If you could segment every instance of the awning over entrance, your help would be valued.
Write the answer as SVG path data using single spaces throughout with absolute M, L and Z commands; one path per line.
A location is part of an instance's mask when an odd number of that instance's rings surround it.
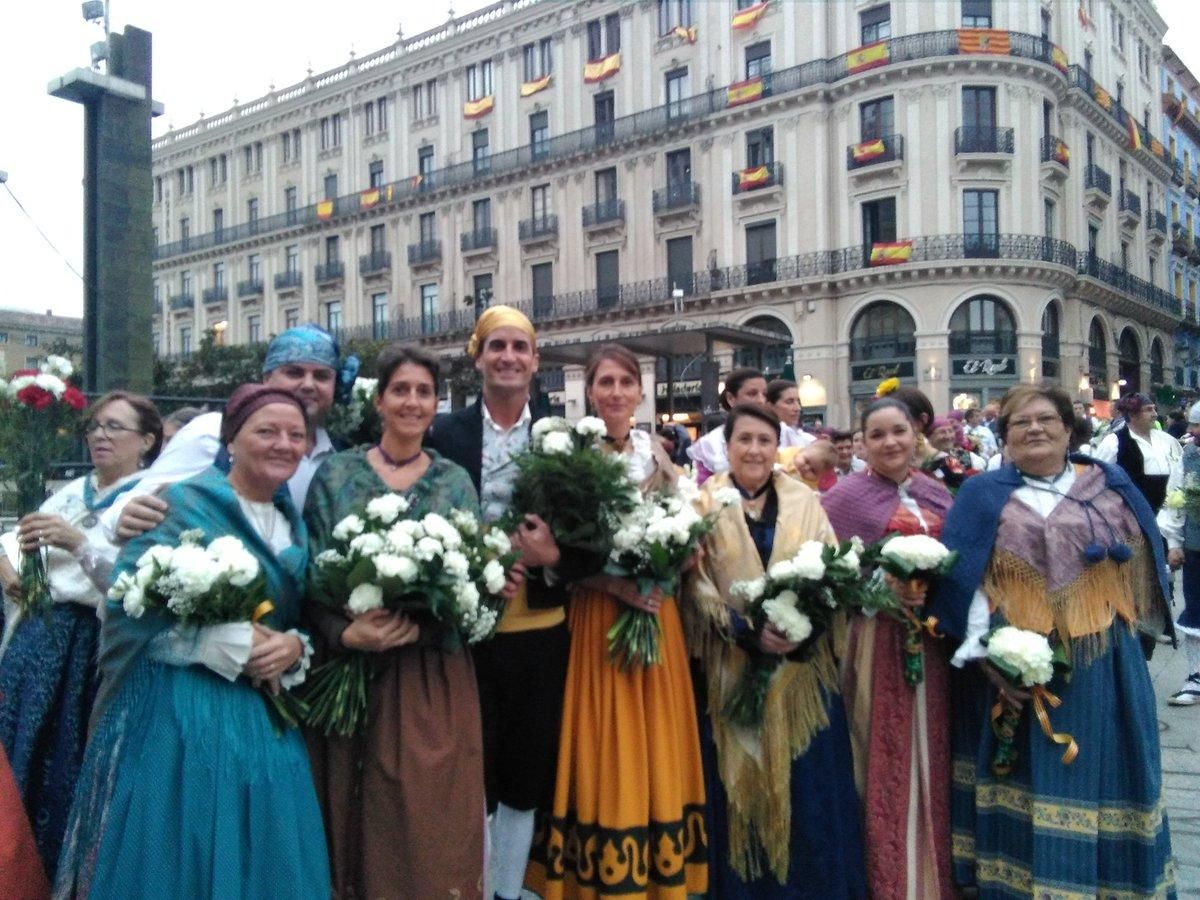
M 711 323 L 689 323 L 666 327 L 651 332 L 631 333 L 614 332 L 580 340 L 539 342 L 538 351 L 543 365 L 576 365 L 585 366 L 591 354 L 599 347 L 608 343 L 618 343 L 639 356 L 669 358 L 682 356 L 711 355 L 717 347 L 764 348 L 779 346 L 782 338 L 780 333 L 754 327 L 715 322 Z

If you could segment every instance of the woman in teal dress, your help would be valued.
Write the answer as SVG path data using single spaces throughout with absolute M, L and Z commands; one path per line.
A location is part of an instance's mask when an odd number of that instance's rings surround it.
M 366 651 L 374 660 L 374 677 L 368 689 L 368 719 L 362 732 L 349 738 L 309 732 L 314 774 L 327 829 L 335 898 L 479 898 L 482 892 L 485 809 L 481 717 L 473 663 L 466 649 L 446 650 L 437 624 L 380 609 L 352 617 L 343 608 L 347 598 L 319 596 L 316 583 L 308 609 L 320 657 Z M 434 512 L 445 515 L 458 508 L 479 515 L 478 497 L 466 471 L 420 443 L 437 409 L 437 361 L 419 350 L 401 346 L 386 351 L 379 360 L 376 405 L 384 430 L 378 444 L 337 454 L 321 465 L 310 487 L 305 510 L 313 559 L 329 546 L 335 524 L 350 514 L 361 513 L 369 500 L 394 491 L 409 500 L 408 518 L 417 519 Z
M 118 559 L 115 574 L 132 570 L 148 547 L 178 543 L 182 531 L 199 528 L 205 542 L 226 534 L 238 538 L 261 564 L 273 610 L 259 621 L 196 628 L 181 626 L 157 610 L 131 619 L 119 603 L 108 602 L 99 663 L 103 681 L 93 714 L 93 726 L 55 884 L 56 897 L 184 898 L 189 897 L 267 897 L 328 898 L 329 880 L 321 821 L 303 741 L 298 731 L 277 732 L 257 684 L 281 690 L 302 679 L 307 662 L 307 640 L 297 631 L 307 558 L 305 526 L 291 503 L 285 484 L 305 452 L 308 439 L 304 407 L 292 393 L 262 385 L 243 385 L 229 398 L 220 433 L 232 459 L 228 476 L 213 468 L 167 490 L 168 517 L 157 527 L 128 543 Z

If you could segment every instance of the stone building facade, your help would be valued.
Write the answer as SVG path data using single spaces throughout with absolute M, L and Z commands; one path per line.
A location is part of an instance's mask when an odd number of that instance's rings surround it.
M 82 319 L 52 314 L 49 310 L 44 314 L 12 309 L 0 309 L 0 378 L 20 369 L 34 368 L 43 361 L 56 344 L 64 344 L 76 350 L 74 362 L 78 363 L 78 353 L 82 348 Z
M 1095 400 L 1173 380 L 1183 303 L 1170 289 L 1165 201 L 1174 169 L 1161 134 L 1162 21 L 1148 0 L 989 0 L 802 3 L 680 0 L 541 2 L 507 0 L 304 81 L 167 134 L 155 142 L 156 341 L 160 353 L 188 352 L 207 328 L 231 342 L 259 341 L 295 322 L 313 320 L 348 333 L 424 342 L 442 354 L 459 354 L 479 308 L 492 301 L 522 305 L 540 328 L 550 383 L 569 414 L 583 412 L 577 365 L 591 345 L 604 338 L 626 341 L 646 356 L 647 416 L 698 410 L 702 390 L 737 361 L 759 362 L 775 372 L 790 364 L 808 405 L 840 424 L 892 373 L 928 391 L 936 405 L 993 399 L 1016 379 L 1051 377 Z

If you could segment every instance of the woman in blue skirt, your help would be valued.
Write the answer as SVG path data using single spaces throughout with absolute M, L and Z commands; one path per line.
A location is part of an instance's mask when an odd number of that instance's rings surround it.
M 199 628 L 178 625 L 162 612 L 148 609 L 139 619 L 127 616 L 120 604 L 109 602 L 100 659 L 103 682 L 55 885 L 56 897 L 90 897 L 329 898 L 330 890 L 324 834 L 303 739 L 297 729 L 276 730 L 258 684 L 284 690 L 302 680 L 309 655 L 307 639 L 297 631 L 307 559 L 306 532 L 284 485 L 307 450 L 308 434 L 304 406 L 291 392 L 262 385 L 243 385 L 231 396 L 222 421 L 221 438 L 232 460 L 228 476 L 213 468 L 167 490 L 168 516 L 158 527 L 131 541 L 118 559 L 116 572 L 131 571 L 150 546 L 178 543 L 183 530 L 200 529 L 204 543 L 224 534 L 236 537 L 257 558 L 266 579 L 265 597 L 275 608 L 260 620 Z
M 1071 400 L 1060 388 L 1025 385 L 1011 389 L 1001 404 L 1000 431 L 1010 464 L 966 481 L 944 525 L 945 542 L 961 554 L 953 572 L 939 584 L 931 609 L 945 633 L 963 640 L 953 661 L 962 668 L 954 718 L 953 849 L 956 881 L 984 898 L 1043 896 L 1170 897 L 1175 894 L 1168 825 L 1164 811 L 1155 697 L 1137 633 L 1168 629 L 1166 568 L 1160 534 L 1148 503 L 1122 470 L 1082 457 L 1066 458 L 1074 416 Z M 988 660 L 982 639 L 999 624 L 1036 632 L 1063 647 L 1072 669 L 1069 679 L 1060 672 L 1044 687 L 1061 705 L 1010 684 Z M 1017 759 L 995 759 L 1006 711 L 1020 716 L 1012 744 Z

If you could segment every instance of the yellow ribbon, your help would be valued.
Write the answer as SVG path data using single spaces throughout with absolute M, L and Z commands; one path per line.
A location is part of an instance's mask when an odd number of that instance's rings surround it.
M 1050 692 L 1042 685 L 1033 686 L 1031 693 L 1034 710 L 1044 734 L 1052 741 L 1057 744 L 1067 746 L 1060 761 L 1065 765 L 1070 765 L 1078 755 L 1079 749 L 1077 742 L 1070 734 L 1056 733 L 1052 729 L 1047 711 L 1044 705 L 1048 703 L 1052 708 L 1058 708 L 1062 702 L 1060 698 Z
M 922 620 L 917 617 L 908 606 L 902 606 L 903 613 L 907 620 L 919 630 L 923 630 L 927 632 L 931 638 L 941 639 L 945 636 L 939 633 L 935 630 L 939 620 L 936 616 L 929 616 Z M 913 579 L 914 584 L 920 579 Z
M 270 600 L 263 600 L 255 609 L 252 614 L 251 621 L 256 623 L 266 616 L 273 612 L 275 607 Z

